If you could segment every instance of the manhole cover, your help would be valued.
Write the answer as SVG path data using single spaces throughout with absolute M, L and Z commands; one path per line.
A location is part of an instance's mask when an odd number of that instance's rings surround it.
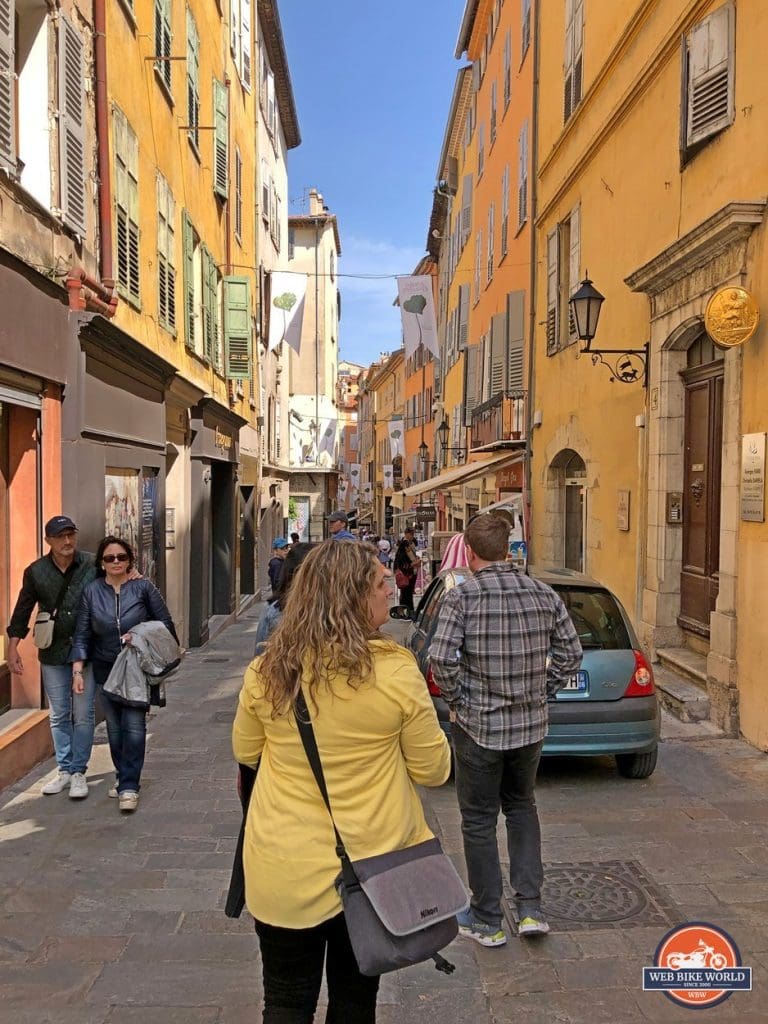
M 202 659 L 203 662 L 208 663 L 222 663 L 229 662 L 231 659 L 227 656 L 207 656 Z
M 647 877 L 636 861 L 609 861 L 545 865 L 545 880 L 542 892 L 542 909 L 552 928 L 559 931 L 569 931 L 617 926 L 671 926 L 681 920 L 673 903 L 665 897 Z M 505 891 L 508 915 L 514 921 L 516 905 L 510 888 L 505 878 Z

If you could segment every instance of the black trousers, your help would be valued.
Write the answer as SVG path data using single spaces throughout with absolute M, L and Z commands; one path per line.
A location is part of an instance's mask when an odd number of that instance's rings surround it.
M 313 1024 L 325 962 L 328 996 L 327 1024 L 375 1024 L 379 977 L 368 978 L 360 974 L 350 943 L 343 913 L 325 922 L 309 929 L 290 929 L 272 926 L 259 921 L 254 922 L 259 937 L 263 970 L 264 1003 L 263 1024 Z

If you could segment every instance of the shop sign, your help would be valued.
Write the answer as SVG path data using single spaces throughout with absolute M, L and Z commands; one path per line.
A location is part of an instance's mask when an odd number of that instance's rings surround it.
M 741 521 L 765 522 L 764 500 L 765 488 L 766 433 L 755 433 L 742 435 L 741 483 Z
M 417 506 L 414 511 L 415 511 L 418 522 L 434 522 L 436 519 L 436 506 Z
M 231 451 L 233 441 L 231 436 L 224 433 L 216 426 L 214 434 L 214 446 L 223 451 Z
M 496 489 L 500 491 L 517 490 L 521 490 L 523 485 L 523 463 L 519 462 L 507 467 L 505 467 L 496 471 L 496 479 L 495 483 Z

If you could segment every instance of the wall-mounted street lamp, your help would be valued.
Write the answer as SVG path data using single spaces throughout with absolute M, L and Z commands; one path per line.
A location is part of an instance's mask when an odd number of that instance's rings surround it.
M 596 333 L 604 296 L 595 289 L 587 275 L 578 289 L 571 297 L 569 303 L 574 319 L 578 338 L 585 343 L 581 351 L 592 356 L 593 365 L 601 363 L 607 367 L 611 374 L 611 380 L 627 383 L 642 381 L 644 386 L 648 387 L 648 369 L 649 347 L 648 341 L 641 349 L 595 349 L 590 346 Z M 615 357 L 607 361 L 603 356 Z
M 404 480 L 404 485 L 406 489 L 411 487 L 412 481 L 411 477 L 407 476 Z
M 456 454 L 457 460 L 460 462 L 466 458 L 467 453 L 467 449 L 462 447 L 452 447 L 448 446 L 448 440 L 450 428 L 446 418 L 445 417 L 436 432 L 442 453 L 450 451 Z

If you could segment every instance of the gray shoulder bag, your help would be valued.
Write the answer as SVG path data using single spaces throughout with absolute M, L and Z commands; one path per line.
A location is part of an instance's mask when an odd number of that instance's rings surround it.
M 374 976 L 433 959 L 438 970 L 450 975 L 456 968 L 439 954 L 458 934 L 457 914 L 469 906 L 468 894 L 450 859 L 443 853 L 438 839 L 434 838 L 407 848 L 355 861 L 350 860 L 334 821 L 315 736 L 304 696 L 300 691 L 296 701 L 296 720 L 304 749 L 332 821 L 341 870 L 335 884 L 342 901 L 347 929 L 360 972 L 366 976 Z

